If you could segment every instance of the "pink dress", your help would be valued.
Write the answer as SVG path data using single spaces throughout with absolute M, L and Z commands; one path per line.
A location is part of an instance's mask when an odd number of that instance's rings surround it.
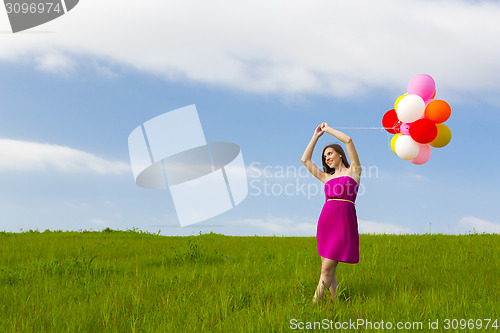
M 359 240 L 357 218 L 354 202 L 358 193 L 359 184 L 352 178 L 348 176 L 341 176 L 336 178 L 331 179 L 325 183 L 325 189 L 326 201 L 319 217 L 317 228 L 317 236 L 318 252 L 321 257 L 348 263 L 359 263 Z M 331 198 L 348 200 L 350 201 L 327 200 Z

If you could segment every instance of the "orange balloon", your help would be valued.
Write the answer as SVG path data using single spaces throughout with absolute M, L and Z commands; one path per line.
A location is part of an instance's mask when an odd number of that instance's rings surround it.
M 451 113 L 451 108 L 448 103 L 442 100 L 435 100 L 430 102 L 425 109 L 425 113 L 424 114 L 426 118 L 436 123 L 442 123 L 446 121 L 450 117 Z

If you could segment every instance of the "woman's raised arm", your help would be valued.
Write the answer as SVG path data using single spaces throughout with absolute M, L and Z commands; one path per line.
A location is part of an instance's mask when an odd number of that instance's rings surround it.
M 325 122 L 317 127 L 308 145 L 305 150 L 301 159 L 302 162 L 313 176 L 314 176 L 324 183 L 327 181 L 326 177 L 326 173 L 320 170 L 311 160 L 314 149 L 318 139 L 324 133 L 323 129 L 326 124 Z

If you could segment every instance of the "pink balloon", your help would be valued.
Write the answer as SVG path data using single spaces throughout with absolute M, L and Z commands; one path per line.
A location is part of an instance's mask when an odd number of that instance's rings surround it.
M 408 85 L 407 90 L 408 94 L 414 94 L 420 96 L 425 102 L 432 97 L 435 91 L 435 83 L 433 79 L 430 75 L 424 74 L 418 74 L 411 79 Z
M 409 133 L 409 129 L 411 125 L 411 123 L 402 123 L 400 127 L 400 133 L 403 135 L 410 135 Z
M 427 144 L 419 144 L 419 152 L 417 156 L 409 161 L 414 164 L 419 165 L 426 163 L 430 158 L 431 154 L 431 149 L 429 145 Z

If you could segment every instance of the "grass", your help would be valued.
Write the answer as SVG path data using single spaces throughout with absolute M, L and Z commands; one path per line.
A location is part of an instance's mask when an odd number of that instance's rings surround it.
M 460 236 L 440 235 L 360 235 L 360 264 L 339 264 L 337 271 L 339 303 L 325 298 L 315 307 L 311 302 L 319 277 L 321 264 L 314 237 L 232 237 L 212 233 L 186 237 L 168 237 L 145 233 L 138 230 L 118 231 L 107 229 L 100 232 L 44 232 L 0 233 L 0 332 L 195 332 L 286 332 L 296 328 L 315 328 L 319 332 L 327 320 L 330 325 L 363 320 L 375 323 L 421 322 L 425 332 L 430 322 L 439 321 L 439 331 L 443 330 L 446 320 L 455 320 L 455 327 L 460 324 L 459 320 L 497 319 L 499 314 L 499 235 L 473 234 Z M 492 320 L 488 328 L 496 331 Z

